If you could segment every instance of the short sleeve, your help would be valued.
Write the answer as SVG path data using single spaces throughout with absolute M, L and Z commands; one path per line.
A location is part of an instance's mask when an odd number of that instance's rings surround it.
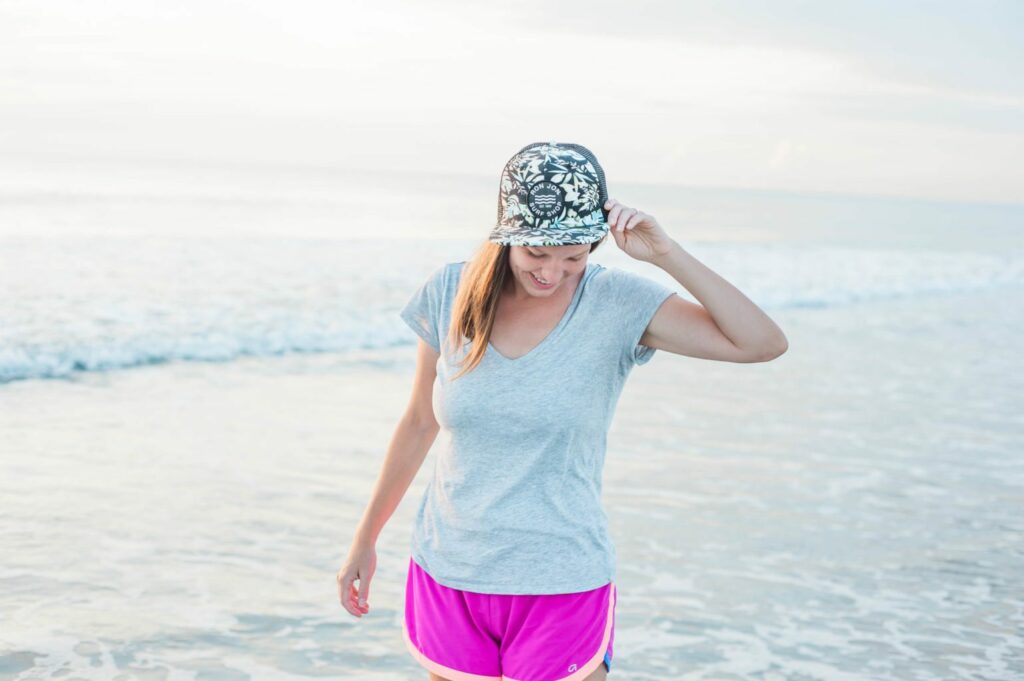
M 630 365 L 641 365 L 646 363 L 654 356 L 655 348 L 638 344 L 652 318 L 664 301 L 676 291 L 658 282 L 628 271 L 613 268 L 617 276 L 615 277 L 616 299 L 619 304 L 624 360 Z
M 434 349 L 440 353 L 440 336 L 439 329 L 441 325 L 442 304 L 446 283 L 446 277 L 448 266 L 444 265 L 434 270 L 427 279 L 414 293 L 400 312 L 400 316 L 414 332 L 426 341 Z

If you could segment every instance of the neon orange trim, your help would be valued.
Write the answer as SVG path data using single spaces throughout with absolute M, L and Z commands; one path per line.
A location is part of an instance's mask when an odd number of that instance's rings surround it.
M 610 639 L 614 613 L 614 608 L 617 597 L 617 588 L 613 582 L 610 592 L 610 596 L 608 600 L 608 612 L 606 622 L 606 626 L 601 644 L 598 652 L 581 667 L 568 676 L 562 677 L 556 681 L 582 681 L 590 674 L 597 669 L 599 665 L 603 663 L 604 656 Z M 517 681 L 510 677 L 502 676 L 500 681 Z
M 440 664 L 426 657 L 414 644 L 408 634 L 404 617 L 402 621 L 403 638 L 410 653 L 426 669 L 436 674 L 452 681 L 501 681 L 502 676 L 490 676 L 473 674 L 456 670 Z

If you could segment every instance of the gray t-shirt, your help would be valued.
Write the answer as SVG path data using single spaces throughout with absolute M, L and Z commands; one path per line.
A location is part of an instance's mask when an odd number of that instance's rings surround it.
M 511 360 L 489 345 L 479 366 L 449 384 L 448 378 L 457 372 L 442 352 L 433 389 L 433 406 L 438 423 L 450 433 L 449 444 L 437 454 L 433 476 L 421 499 L 412 534 L 412 558 L 440 584 L 462 590 L 493 594 L 549 594 L 588 591 L 615 580 L 615 557 L 601 498 L 607 432 L 626 377 L 634 366 L 648 362 L 656 349 L 637 344 L 655 312 L 674 290 L 625 270 L 589 262 L 567 311 L 556 327 L 526 355 Z M 446 334 L 464 261 L 448 263 L 436 269 L 400 312 L 402 319 L 438 352 Z

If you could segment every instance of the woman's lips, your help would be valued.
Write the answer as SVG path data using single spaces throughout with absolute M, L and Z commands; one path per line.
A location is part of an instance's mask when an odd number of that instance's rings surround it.
M 529 274 L 535 286 L 544 289 L 548 289 L 554 286 L 554 283 L 544 284 L 537 280 L 537 279 L 531 272 Z

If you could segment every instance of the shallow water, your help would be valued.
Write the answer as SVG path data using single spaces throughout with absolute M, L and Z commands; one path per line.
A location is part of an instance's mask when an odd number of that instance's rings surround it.
M 432 453 L 381 537 L 368 617 L 355 621 L 337 602 L 334 577 L 411 387 L 415 338 L 396 316 L 398 308 L 433 266 L 470 255 L 471 239 L 420 241 L 413 254 L 386 240 L 246 239 L 232 233 L 217 239 L 7 235 L 0 243 L 0 540 L 0 679 L 403 679 L 427 677 L 403 648 L 400 620 L 412 517 L 432 468 Z M 822 218 L 820 204 L 788 200 L 784 215 L 803 215 L 792 230 L 756 232 L 747 217 L 773 204 L 771 198 L 705 195 L 697 207 L 738 231 L 683 244 L 764 307 L 788 334 L 790 351 L 771 363 L 740 365 L 658 354 L 626 384 L 609 439 L 603 494 L 619 562 L 615 658 L 610 679 L 925 680 L 1024 678 L 1024 472 L 1019 339 L 1024 333 L 1020 245 L 1013 233 L 1020 210 L 957 208 L 932 235 L 925 223 L 937 211 L 865 206 L 862 213 L 917 225 L 887 244 L 834 220 L 815 239 L 806 232 Z M 593 257 L 665 281 L 654 268 L 617 259 L 613 245 Z M 0 215 L 70 217 L 73 208 L 31 211 L 22 203 Z M 980 241 L 969 235 L 973 218 L 990 222 Z M 843 215 L 842 201 L 825 213 Z
M 619 556 L 615 675 L 631 679 L 1012 679 L 1024 674 L 1022 502 L 1021 417 L 1011 396 L 1020 394 L 1021 373 L 1005 371 L 1013 337 L 1024 325 L 1005 297 L 992 294 L 858 305 L 838 311 L 790 310 L 781 313 L 791 350 L 773 363 L 749 365 L 703 362 L 661 353 L 631 376 L 611 432 L 604 495 Z M 179 364 L 86 375 L 75 381 L 26 381 L 8 385 L 0 395 L 0 424 L 8 449 L 2 481 L 4 554 L 0 670 L 14 678 L 176 678 L 418 678 L 419 669 L 401 646 L 400 617 L 411 515 L 431 469 L 432 453 L 382 537 L 368 616 L 356 622 L 335 601 L 333 575 L 377 471 L 392 426 L 404 405 L 412 364 L 402 348 L 350 357 L 323 355 L 244 360 L 228 364 Z

